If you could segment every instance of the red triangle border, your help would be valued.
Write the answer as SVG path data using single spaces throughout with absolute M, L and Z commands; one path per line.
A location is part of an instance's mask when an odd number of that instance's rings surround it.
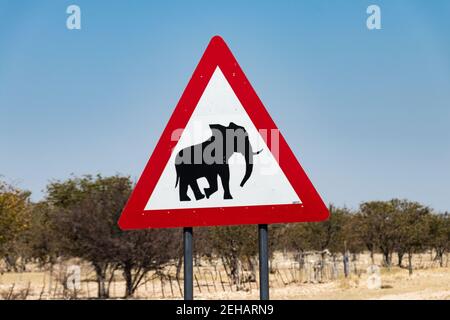
M 329 215 L 329 211 L 294 155 L 281 133 L 279 137 L 279 164 L 298 196 L 302 200 L 302 204 L 273 205 L 237 207 L 160 210 L 145 211 L 145 207 L 166 165 L 177 142 L 170 138 L 175 129 L 185 128 L 193 112 L 217 66 L 219 67 L 258 130 L 263 129 L 278 129 L 246 77 L 227 45 L 221 37 L 215 36 L 211 40 L 180 99 L 125 207 L 119 221 L 120 228 L 124 230 L 137 229 L 206 226 L 252 224 L 264 224 L 319 221 L 326 220 Z

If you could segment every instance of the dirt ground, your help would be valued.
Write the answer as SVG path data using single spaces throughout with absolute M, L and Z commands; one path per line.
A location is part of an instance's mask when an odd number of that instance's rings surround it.
M 381 289 L 368 289 L 365 281 L 367 277 L 363 276 L 360 278 L 352 276 L 350 279 L 342 279 L 325 283 L 310 283 L 292 284 L 285 287 L 271 288 L 270 293 L 271 299 L 282 300 L 450 300 L 450 268 L 444 269 L 431 269 L 418 271 L 410 278 L 407 270 L 401 269 L 393 269 L 391 272 L 382 272 L 382 285 Z M 234 292 L 222 293 L 216 298 L 223 299 L 258 299 L 258 291 L 250 292 Z M 196 296 L 201 299 L 213 299 L 215 295 L 203 294 L 197 294 Z
M 368 276 L 366 269 L 371 263 L 367 254 L 356 257 L 352 260 L 350 277 L 345 278 L 341 266 L 341 261 L 328 262 L 318 278 L 314 257 L 308 258 L 304 267 L 300 269 L 292 256 L 277 253 L 272 263 L 274 272 L 270 274 L 270 299 L 285 299 L 308 300 L 313 299 L 334 300 L 357 299 L 410 300 L 450 300 L 450 267 L 447 259 L 445 267 L 441 267 L 426 254 L 415 257 L 414 262 L 416 268 L 410 277 L 406 268 L 393 267 L 389 269 L 380 268 L 381 288 L 369 289 L 367 284 Z M 15 273 L 3 273 L 0 277 L 0 299 L 61 299 L 76 298 L 87 299 L 96 297 L 97 286 L 94 274 L 89 264 L 78 261 L 71 261 L 69 265 L 79 265 L 81 269 L 81 278 L 79 291 L 65 290 L 63 285 L 68 263 L 55 268 L 52 273 L 32 267 L 27 272 Z M 231 282 L 221 264 L 212 265 L 206 261 L 194 267 L 194 294 L 196 299 L 233 299 L 242 300 L 259 298 L 258 281 L 243 282 L 239 287 Z M 176 279 L 175 268 L 167 269 L 165 280 L 150 273 L 146 282 L 141 285 L 135 294 L 136 299 L 182 299 L 182 279 Z M 112 298 L 121 298 L 125 290 L 125 283 L 118 272 L 111 285 L 110 293 Z M 381 265 L 381 256 L 377 255 L 375 261 L 376 265 Z

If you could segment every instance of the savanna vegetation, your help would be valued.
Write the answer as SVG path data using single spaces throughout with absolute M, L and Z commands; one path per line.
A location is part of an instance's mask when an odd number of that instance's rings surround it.
M 182 264 L 181 229 L 157 229 L 122 232 L 116 224 L 133 186 L 129 177 L 117 176 L 105 177 L 99 176 L 73 177 L 64 181 L 55 181 L 48 184 L 45 198 L 38 202 L 31 201 L 29 192 L 20 189 L 0 181 L 0 258 L 2 262 L 2 272 L 24 272 L 29 262 L 51 270 L 56 263 L 66 259 L 78 258 L 90 264 L 95 272 L 99 298 L 109 298 L 112 278 L 120 273 L 126 283 L 124 297 L 131 297 L 144 282 L 148 273 L 157 274 L 168 265 L 176 265 L 177 277 L 181 276 Z M 450 214 L 437 212 L 417 202 L 407 200 L 393 199 L 388 201 L 371 201 L 362 203 L 357 211 L 330 206 L 331 218 L 326 222 L 279 225 L 270 225 L 270 242 L 271 252 L 294 252 L 301 266 L 306 252 L 314 251 L 320 254 L 343 257 L 343 269 L 347 277 L 349 270 L 348 261 L 353 254 L 369 251 L 373 259 L 374 254 L 382 253 L 384 266 L 391 268 L 394 254 L 399 267 L 408 269 L 410 274 L 414 273 L 413 256 L 419 253 L 430 252 L 442 268 L 450 247 Z M 235 284 L 245 281 L 255 281 L 257 269 L 257 230 L 255 226 L 229 226 L 223 227 L 195 228 L 195 259 L 199 261 L 221 260 L 227 273 Z M 243 279 L 241 271 L 242 267 L 251 272 Z

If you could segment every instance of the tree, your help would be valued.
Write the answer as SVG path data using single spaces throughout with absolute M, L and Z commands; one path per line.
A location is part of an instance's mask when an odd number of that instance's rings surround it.
M 154 270 L 158 271 L 167 263 L 177 256 L 178 251 L 177 249 L 179 241 L 173 241 L 178 238 L 181 241 L 181 233 L 173 229 L 153 229 L 149 230 L 144 230 L 123 232 L 117 240 L 116 248 L 117 252 L 113 258 L 119 265 L 123 271 L 123 275 L 126 283 L 126 287 L 125 298 L 131 297 L 139 286 L 143 281 L 145 276 L 149 271 Z
M 131 296 L 142 282 L 146 274 L 152 269 L 157 269 L 171 258 L 170 242 L 174 239 L 169 230 L 148 230 L 128 232 L 121 231 L 117 226 L 117 222 L 124 206 L 131 192 L 132 184 L 129 178 L 119 176 L 105 177 L 99 176 L 94 177 L 88 175 L 81 178 L 75 178 L 62 182 L 53 182 L 48 187 L 48 200 L 54 207 L 57 212 L 54 215 L 54 225 L 61 242 L 61 247 L 66 255 L 80 257 L 91 263 L 95 271 L 98 285 L 98 297 L 103 298 L 109 297 L 109 288 L 115 273 L 118 269 L 122 269 L 126 283 L 125 297 Z
M 322 222 L 329 234 L 329 243 L 328 248 L 332 254 L 334 256 L 339 253 L 343 255 L 344 273 L 345 277 L 348 277 L 350 270 L 349 262 L 350 258 L 349 256 L 351 251 L 354 254 L 362 251 L 363 245 L 360 240 L 359 235 L 354 229 L 356 218 L 354 214 L 347 208 L 337 208 L 333 206 L 330 206 L 330 218 L 328 221 Z
M 413 272 L 412 258 L 414 253 L 423 250 L 427 244 L 429 227 L 428 226 L 430 209 L 418 203 L 405 200 L 399 200 L 394 202 L 396 208 L 394 219 L 395 220 L 394 224 L 396 227 L 396 251 L 408 254 L 408 267 L 410 276 Z M 401 259 L 399 259 L 399 264 L 401 267 Z
M 283 247 L 287 250 L 292 250 L 300 254 L 305 251 L 311 249 L 311 245 L 306 234 L 307 232 L 306 224 L 302 223 L 298 223 L 296 224 L 286 224 L 282 230 L 279 230 L 280 237 L 280 242 L 277 247 L 279 248 Z
M 396 204 L 399 200 L 394 199 L 389 201 L 374 201 L 362 203 L 360 206 L 360 211 L 357 218 L 358 224 L 357 230 L 359 230 L 360 238 L 370 252 L 371 253 L 372 263 L 375 249 L 379 248 L 383 255 L 384 264 L 388 267 L 391 267 L 392 255 L 396 246 L 397 232 L 394 217 L 396 208 Z
M 35 259 L 42 266 L 48 265 L 53 266 L 60 254 L 58 246 L 58 238 L 55 236 L 53 222 L 53 212 L 48 202 L 44 201 L 30 204 L 30 211 L 29 228 L 22 234 L 20 241 L 22 243 L 21 248 L 22 255 L 25 254 L 28 258 Z
M 0 181 L 0 257 L 4 258 L 8 267 L 9 268 L 16 269 L 16 264 L 18 255 L 15 246 L 20 238 L 20 236 L 29 226 L 29 199 L 30 193 L 16 188 Z
M 449 251 L 450 247 L 450 217 L 448 213 L 443 214 L 433 214 L 429 215 L 429 219 L 428 223 L 429 227 L 429 234 L 428 243 L 431 248 L 435 251 L 436 255 L 436 259 L 439 260 L 440 267 L 443 267 L 443 258 L 445 253 Z
M 286 225 L 284 230 L 280 231 L 280 241 L 284 247 L 290 250 L 294 250 L 298 252 L 299 261 L 301 266 L 303 263 L 303 252 L 309 250 L 316 250 L 321 252 L 323 261 L 327 249 L 334 257 L 338 254 L 343 254 L 344 268 L 346 277 L 349 271 L 348 260 L 348 251 L 357 252 L 361 251 L 361 243 L 357 234 L 353 229 L 353 225 L 355 217 L 349 209 L 345 208 L 340 208 L 330 205 L 330 217 L 327 221 L 320 222 Z
M 251 259 L 257 255 L 257 229 L 253 226 L 233 226 L 217 227 L 211 228 L 211 239 L 215 253 L 222 261 L 227 272 L 234 284 L 236 284 L 238 288 L 241 282 L 241 264 L 246 264 L 254 273 L 255 266 Z
M 298 261 L 300 270 L 304 267 L 305 260 L 304 259 L 304 252 L 311 249 L 311 247 L 306 236 L 307 229 L 305 223 L 298 223 L 296 224 L 287 224 L 285 225 L 277 231 L 279 242 L 275 247 L 287 251 L 291 251 L 295 252 L 295 257 Z
M 117 219 L 124 204 L 130 193 L 131 185 L 129 179 L 121 177 L 114 177 L 104 178 L 99 176 L 94 179 L 91 175 L 80 178 L 73 178 L 62 182 L 58 181 L 47 185 L 47 198 L 50 204 L 54 206 L 55 212 L 54 219 L 54 225 L 60 241 L 60 246 L 64 255 L 71 257 L 80 257 L 91 263 L 95 271 L 98 287 L 98 298 L 109 298 L 109 286 L 113 278 L 114 272 L 120 265 L 113 259 L 115 254 L 115 239 L 119 231 L 117 227 Z
M 328 249 L 334 258 L 338 253 L 343 255 L 344 273 L 346 277 L 348 276 L 350 271 L 349 266 L 349 254 L 351 250 L 354 253 L 361 251 L 361 247 L 358 236 L 354 231 L 352 224 L 354 217 L 348 208 L 338 208 L 330 204 L 330 217 L 328 220 L 318 223 L 312 223 L 307 225 L 307 229 L 311 229 L 307 234 L 312 247 L 322 252 L 322 260 L 324 257 L 324 250 Z

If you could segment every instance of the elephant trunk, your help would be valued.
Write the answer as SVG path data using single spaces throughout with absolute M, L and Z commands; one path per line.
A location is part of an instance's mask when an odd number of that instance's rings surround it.
M 251 146 L 245 156 L 246 162 L 246 169 L 244 177 L 240 185 L 242 188 L 244 185 L 250 177 L 252 173 L 253 167 L 253 152 Z
M 247 163 L 246 166 L 246 170 L 245 175 L 240 185 L 242 188 L 246 182 L 250 177 L 253 169 L 253 164 L 251 163 Z

